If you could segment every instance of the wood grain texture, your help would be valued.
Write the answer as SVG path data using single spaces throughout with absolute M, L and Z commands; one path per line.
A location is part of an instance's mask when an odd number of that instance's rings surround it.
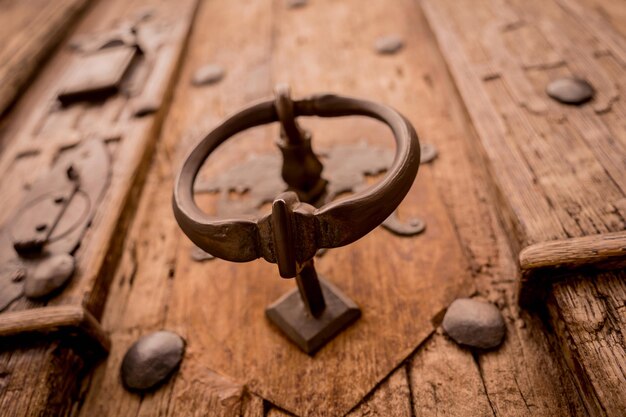
M 358 406 L 354 410 L 347 414 L 347 417 L 385 416 L 412 417 L 411 409 L 410 392 L 411 390 L 405 367 L 400 367 L 395 371 L 384 381 Z
M 425 345 L 410 363 L 410 382 L 415 416 L 430 416 L 434 415 L 451 416 L 493 416 L 494 413 L 489 402 L 479 369 L 474 362 L 471 352 L 464 350 L 443 335 L 435 334 Z
M 615 273 L 600 273 L 595 276 L 586 275 L 555 284 L 551 296 L 551 301 L 548 305 L 553 322 L 555 331 L 559 338 L 565 358 L 571 368 L 577 373 L 579 390 L 584 394 L 587 407 L 592 415 L 607 416 L 618 416 L 624 413 L 624 387 L 626 383 L 626 338 L 624 334 L 624 325 L 626 318 L 624 311 L 624 301 L 626 297 L 622 284 L 626 278 L 626 274 L 623 270 Z
M 592 24 L 601 31 L 605 31 L 612 34 L 616 32 L 626 37 L 626 25 L 623 23 L 626 22 L 626 6 L 622 2 L 618 2 L 607 0 L 581 0 L 575 3 L 569 2 L 570 7 L 576 7 L 584 13 L 591 11 L 593 14 L 586 20 L 586 24 Z
M 270 9 L 267 2 L 248 2 L 244 9 L 217 2 L 205 2 L 199 7 L 194 24 L 196 29 L 192 35 L 174 99 L 178 103 L 168 118 L 162 137 L 138 207 L 136 216 L 123 247 L 123 255 L 112 286 L 102 325 L 112 333 L 112 350 L 106 363 L 99 366 L 89 380 L 85 381 L 85 397 L 77 415 L 125 416 L 156 415 L 264 416 L 264 401 L 247 391 L 241 383 L 233 381 L 227 374 L 219 375 L 207 363 L 204 352 L 177 317 L 181 312 L 174 308 L 174 282 L 179 280 L 178 291 L 197 291 L 188 274 L 179 272 L 177 264 L 190 265 L 189 245 L 182 245 L 184 235 L 179 231 L 172 214 L 171 199 L 175 172 L 192 143 L 223 117 L 225 111 L 231 111 L 251 100 L 261 98 L 270 91 L 266 44 L 251 42 L 258 38 L 268 42 Z M 119 368 L 125 351 L 140 335 L 162 328 L 177 332 L 187 340 L 187 346 L 182 365 L 174 378 L 145 401 L 145 397 L 127 392 L 119 382 Z M 190 78 L 197 67 L 216 59 L 217 45 L 229 43 L 233 48 L 221 50 L 218 61 L 229 69 L 222 83 L 208 89 L 191 89 Z M 178 123 L 188 123 L 187 113 L 194 117 L 195 123 L 184 124 L 192 130 L 181 135 Z M 183 303 L 196 314 L 205 303 L 196 301 Z M 210 337 L 213 325 L 209 318 L 200 334 Z M 197 282 L 208 281 L 205 270 L 192 279 Z M 219 97 L 219 107 L 211 109 L 214 98 Z M 250 29 L 242 31 L 240 24 Z M 214 97 L 217 88 L 222 92 Z
M 504 315 L 507 326 L 507 334 L 504 344 L 498 350 L 474 354 L 474 361 L 460 361 L 457 369 L 451 369 L 441 375 L 446 368 L 437 366 L 436 361 L 424 359 L 419 367 L 414 365 L 422 355 L 437 356 L 436 351 L 426 349 L 429 342 L 414 354 L 411 374 L 435 375 L 446 380 L 452 394 L 466 390 L 481 391 L 483 387 L 495 415 L 510 416 L 558 416 L 587 415 L 570 374 L 560 362 L 560 352 L 554 350 L 548 331 L 539 319 L 520 311 L 515 302 L 517 268 L 509 246 L 509 238 L 498 220 L 497 204 L 491 191 L 490 175 L 481 159 L 480 149 L 476 146 L 478 139 L 457 89 L 448 72 L 442 69 L 446 63 L 437 47 L 437 43 L 421 10 L 413 2 L 414 9 L 406 5 L 406 18 L 411 20 L 415 31 L 410 39 L 419 39 L 420 51 L 420 68 L 411 80 L 420 98 L 415 111 L 416 127 L 428 141 L 437 147 L 440 155 L 432 165 L 435 183 L 453 221 L 457 235 L 468 261 L 479 296 L 498 305 Z M 440 395 L 437 407 L 444 415 L 446 410 L 457 410 L 459 405 L 454 395 L 447 397 Z M 468 379 L 455 378 L 457 373 L 479 376 L 478 386 L 468 387 Z M 483 399 L 479 396 L 468 406 L 481 410 Z
M 4 113 L 7 108 L 15 99 L 35 73 L 39 70 L 44 59 L 49 56 L 56 46 L 72 27 L 74 21 L 89 2 L 88 0 L 32 1 L 7 0 L 0 3 L 0 81 L 0 116 Z
M 65 342 L 47 340 L 37 337 L 13 339 L 3 341 L 0 357 L 0 416 L 4 417 L 25 416 L 59 416 L 70 415 L 79 395 L 77 380 L 81 377 L 87 367 L 83 358 L 76 350 L 75 346 L 68 346 Z
M 621 60 L 624 43 L 605 40 L 621 38 L 610 24 L 601 24 L 604 18 L 576 1 L 543 2 L 491 1 L 472 5 L 424 0 L 422 4 L 477 131 L 499 199 L 500 215 L 508 231 L 515 254 L 530 244 L 624 230 L 625 134 L 618 115 L 623 114 L 623 101 L 618 99 L 626 68 Z M 574 344 L 569 351 L 577 359 L 568 361 L 577 377 L 589 412 L 600 415 L 613 415 L 617 408 L 625 409 L 624 396 L 616 395 L 616 379 L 608 378 L 602 383 L 589 374 L 621 375 L 622 369 L 614 362 L 603 361 L 603 357 L 617 357 L 624 361 L 620 351 L 600 335 L 588 342 L 594 346 L 583 356 Z M 591 319 L 590 312 L 580 308 L 582 300 L 591 300 L 593 310 L 606 312 L 606 308 L 580 281 L 559 285 L 556 302 L 560 309 L 551 309 L 554 326 L 563 330 L 561 342 L 579 341 L 581 335 L 563 333 L 578 328 L 560 326 L 560 316 L 580 319 L 582 323 Z M 598 91 L 591 105 L 571 108 L 554 103 L 542 92 L 550 79 L 573 74 L 588 79 Z M 608 274 L 600 285 L 613 288 L 626 285 L 617 275 Z M 625 323 L 621 319 L 605 323 L 612 332 L 621 333 Z M 593 39 L 605 39 L 600 44 Z
M 0 182 L 2 212 L 0 216 L 4 233 L 30 184 L 46 173 L 53 161 L 63 157 L 64 149 L 71 148 L 87 138 L 95 138 L 104 142 L 113 162 L 105 198 L 99 205 L 79 248 L 74 253 L 77 271 L 68 286 L 57 296 L 46 303 L 18 300 L 8 308 L 13 314 L 33 308 L 83 309 L 99 319 L 119 253 L 118 246 L 124 235 L 142 180 L 160 124 L 162 114 L 157 113 L 138 119 L 129 111 L 128 98 L 120 96 L 98 103 L 80 103 L 67 107 L 58 107 L 55 102 L 60 81 L 75 58 L 75 51 L 65 45 L 50 61 L 38 79 L 18 103 L 4 131 L 7 146 L 0 158 L 0 172 L 6 174 Z M 3 376 L 8 382 L 0 388 L 0 401 L 10 401 L 10 407 L 2 409 L 14 415 L 60 415 L 67 413 L 76 395 L 82 369 L 87 367 L 93 359 L 79 356 L 70 350 L 66 343 L 53 343 L 21 338 L 23 349 L 11 349 L 14 344 L 3 338 L 1 357 L 6 365 Z M 156 48 L 175 49 L 161 80 L 168 88 L 163 90 L 162 102 L 166 101 L 167 92 L 176 73 L 178 60 L 186 40 L 196 3 L 190 0 L 177 5 L 139 0 L 131 2 L 102 2 L 89 13 L 77 28 L 76 36 L 88 37 L 111 28 L 123 21 L 132 20 L 141 9 L 149 6 L 162 28 L 166 29 Z M 150 78 L 155 71 L 147 63 L 144 75 Z M 43 380 L 51 388 L 41 388 Z M 2 253 L 3 261 L 11 254 Z M 66 397 L 61 402 L 57 395 Z
M 479 35 L 461 40 L 457 34 L 468 22 L 469 16 L 449 10 L 444 3 L 436 6 L 423 2 L 462 95 L 467 103 L 499 189 L 504 209 L 510 208 L 510 213 L 503 213 L 511 230 L 515 231 L 517 248 L 534 243 L 566 237 L 623 230 L 624 220 L 620 211 L 620 201 L 625 197 L 621 185 L 624 180 L 623 140 L 618 136 L 615 141 L 600 133 L 602 116 L 589 107 L 571 109 L 554 103 L 542 93 L 544 82 L 558 73 L 565 74 L 565 66 L 561 65 L 554 70 L 525 71 L 524 82 L 533 84 L 533 95 L 546 109 L 541 112 L 527 110 L 520 102 L 528 99 L 506 89 L 519 80 L 509 80 L 507 68 L 502 69 L 490 61 L 505 53 L 504 61 L 519 53 L 518 60 L 524 55 L 512 46 L 528 42 L 514 42 L 518 38 L 527 39 L 519 19 L 534 16 L 525 26 L 544 42 L 539 46 L 551 51 L 550 43 L 567 35 L 576 25 L 572 21 L 562 36 L 548 31 L 555 23 L 547 12 L 558 6 L 544 7 L 530 3 L 514 9 L 514 5 L 485 3 L 474 9 L 476 14 L 482 11 L 481 20 L 470 22 L 480 28 L 475 33 L 489 32 L 489 44 Z M 597 72 L 603 83 L 594 84 L 598 90 L 595 103 L 610 103 L 617 90 L 597 61 L 584 61 L 589 67 L 588 71 L 573 71 L 581 75 L 587 74 L 593 83 Z M 494 37 L 504 44 L 510 38 L 508 47 L 493 48 Z M 492 74 L 485 74 L 485 65 L 495 69 Z M 512 64 L 522 68 L 529 63 L 523 61 Z M 565 45 L 552 51 L 562 55 Z M 585 54 L 594 55 L 591 47 Z M 581 58 L 566 61 L 579 62 Z M 495 26 L 500 32 L 492 33 Z M 462 72 L 461 67 L 471 70 Z
M 412 417 L 409 381 L 407 377 L 406 367 L 402 366 L 393 372 L 354 409 L 347 414 L 346 417 L 385 416 Z M 265 416 L 283 417 L 291 414 L 279 409 L 272 407 Z

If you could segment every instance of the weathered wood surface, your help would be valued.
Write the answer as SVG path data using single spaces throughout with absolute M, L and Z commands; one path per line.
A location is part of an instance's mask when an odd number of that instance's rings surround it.
M 78 397 L 77 382 L 84 373 L 87 367 L 81 353 L 76 351 L 76 346 L 71 346 L 61 340 L 46 340 L 37 336 L 7 340 L 3 340 L 0 358 L 0 415 L 8 417 L 21 416 L 48 416 L 68 415 L 75 406 Z
M 626 131 L 622 121 L 625 108 L 620 96 L 626 78 L 625 43 L 619 28 L 623 23 L 618 14 L 608 19 L 594 8 L 575 0 L 541 1 L 493 1 L 465 3 L 423 0 L 422 4 L 477 131 L 499 198 L 498 206 L 516 253 L 531 244 L 625 230 L 624 200 L 626 180 Z M 626 398 L 619 390 L 626 380 L 623 365 L 626 359 L 613 341 L 616 336 L 624 343 L 621 335 L 626 326 L 623 316 L 613 315 L 601 296 L 590 289 L 597 288 L 599 294 L 623 294 L 626 283 L 617 274 L 608 273 L 595 283 L 587 284 L 580 280 L 558 284 L 554 293 L 556 308 L 551 308 L 554 327 L 561 330 L 561 343 L 569 346 L 572 359 L 568 361 L 580 382 L 588 410 L 597 415 L 620 415 L 626 407 Z M 597 91 L 595 99 L 583 107 L 567 107 L 554 102 L 543 92 L 549 79 L 573 74 L 588 79 Z M 605 321 L 603 329 L 588 339 L 584 334 L 585 323 L 593 320 L 593 313 L 616 319 Z
M 217 300 L 238 294 L 237 285 L 255 285 L 237 298 L 249 300 L 255 292 L 276 284 L 275 266 L 260 264 L 266 274 L 257 285 L 246 280 L 245 274 L 259 275 L 251 265 L 222 265 L 218 273 L 213 263 L 195 264 L 189 260 L 189 246 L 171 218 L 170 191 L 173 173 L 190 144 L 226 114 L 251 100 L 271 94 L 272 80 L 290 81 L 298 93 L 319 88 L 371 92 L 367 94 L 407 110 L 423 139 L 436 144 L 442 154 L 432 166 L 425 166 L 419 175 L 427 175 L 446 205 L 439 210 L 453 218 L 457 238 L 462 246 L 480 294 L 503 307 L 508 329 L 507 341 L 500 350 L 474 356 L 437 334 L 351 411 L 355 415 L 428 415 L 431 408 L 448 415 L 464 415 L 463 411 L 474 410 L 484 415 L 555 416 L 586 415 L 569 374 L 563 370 L 539 320 L 518 313 L 514 301 L 515 265 L 489 199 L 488 178 L 475 152 L 471 127 L 417 3 L 408 0 L 391 7 L 385 2 L 370 2 L 366 13 L 355 1 L 338 6 L 330 2 L 316 2 L 303 9 L 288 10 L 260 2 L 238 11 L 233 7 L 210 2 L 201 7 L 172 108 L 151 173 L 115 279 L 103 323 L 113 333 L 112 354 L 87 381 L 79 415 L 172 415 L 186 412 L 199 415 L 239 415 L 240 409 L 263 416 L 263 402 L 208 371 L 212 359 L 203 351 L 225 320 L 199 313 Z M 179 332 L 191 341 L 182 370 L 163 389 L 144 397 L 127 393 L 119 383 L 119 365 L 125 349 L 141 334 L 164 327 Z M 231 145 L 233 153 L 224 153 L 215 163 L 225 167 L 240 159 L 239 151 L 244 145 L 249 152 L 266 150 L 263 138 L 274 140 L 277 130 L 259 129 L 258 134 Z M 409 44 L 399 57 L 377 58 L 371 46 L 376 37 L 394 31 L 402 34 Z M 191 75 L 199 66 L 215 61 L 226 68 L 226 78 L 217 86 L 190 88 Z M 312 34 L 323 29 L 330 16 L 334 26 L 352 28 L 344 34 L 330 34 L 315 42 Z M 230 329 L 232 338 L 261 318 L 264 302 L 249 315 L 249 322 Z M 365 60 L 374 68 L 362 76 L 355 76 L 348 62 Z M 309 123 L 317 140 L 324 141 L 324 122 Z M 260 334 L 257 344 L 244 346 L 250 356 L 267 347 Z M 390 13 L 377 30 L 365 29 L 375 18 Z M 434 387 L 434 398 L 420 390 L 411 392 L 411 385 Z M 287 282 L 274 292 L 276 297 L 292 286 Z M 396 86 L 398 73 L 403 77 L 402 86 L 410 85 L 405 91 Z M 467 393 L 467 404 L 458 404 L 459 392 Z M 270 407 L 268 415 L 283 415 L 287 412 Z M 272 375 L 276 378 L 289 378 L 292 370 Z M 356 41 L 349 33 L 368 33 Z M 209 30 L 219 20 L 221 31 Z M 275 33 L 275 43 L 270 46 L 269 33 Z M 318 380 L 320 385 L 328 383 L 332 376 Z M 190 330 L 190 323 L 199 321 L 203 323 Z M 391 239 L 380 230 L 378 238 Z M 256 40 L 254 47 L 248 43 L 251 36 Z M 219 280 L 224 275 L 235 282 Z M 228 40 L 230 48 L 219 47 Z M 360 361 L 353 366 L 362 366 L 369 363 Z M 193 410 L 187 403 L 195 399 Z
M 52 58 L 37 80 L 19 102 L 2 132 L 6 147 L 0 157 L 2 208 L 0 216 L 3 249 L 0 254 L 3 263 L 15 257 L 10 242 L 10 227 L 21 212 L 20 206 L 30 184 L 45 175 L 53 164 L 63 160 L 71 150 L 87 139 L 103 141 L 106 154 L 99 157 L 111 159 L 111 172 L 102 178 L 81 177 L 88 189 L 97 188 L 104 184 L 105 194 L 102 200 L 92 201 L 93 215 L 77 249 L 70 248 L 76 261 L 76 273 L 60 294 L 45 302 L 36 302 L 19 299 L 8 306 L 13 322 L 2 319 L 14 335 L 19 327 L 15 322 L 24 319 L 24 330 L 42 330 L 41 319 L 56 317 L 59 327 L 71 327 L 98 336 L 98 325 L 91 320 L 86 327 L 82 317 L 99 319 L 119 253 L 118 249 L 134 206 L 164 112 L 154 113 L 138 118 L 132 110 L 132 102 L 147 92 L 142 83 L 157 77 L 163 86 L 160 98 L 163 103 L 175 77 L 179 58 L 185 44 L 196 2 L 191 0 L 176 5 L 139 0 L 135 1 L 101 2 L 87 14 L 78 27 L 75 35 Z M 72 343 L 25 337 L 18 340 L 29 342 L 14 350 L 18 343 L 3 337 L 1 354 L 3 382 L 0 397 L 3 404 L 0 415 L 59 415 L 69 412 L 76 394 L 84 360 L 70 349 Z M 138 23 L 137 36 L 146 52 L 144 60 L 139 61 L 125 80 L 127 90 L 104 101 L 78 103 L 63 107 L 55 103 L 63 78 L 68 76 L 69 68 L 81 57 L 76 45 L 89 46 L 88 41 L 125 23 Z M 150 53 L 154 58 L 164 54 L 169 58 L 159 66 L 150 61 Z M 29 310 L 36 307 L 43 309 L 40 317 L 34 320 Z M 63 244 L 63 238 L 49 244 L 50 251 Z M 69 309 L 71 314 L 59 318 L 58 313 Z M 76 221 L 75 217 L 58 223 Z M 150 9 L 151 16 L 146 16 L 146 7 Z M 50 388 L 41 388 L 44 381 Z M 74 349 L 82 351 L 74 342 Z
M 54 48 L 72 26 L 72 25 L 89 0 L 63 0 L 57 1 L 37 0 L 33 1 L 5 0 L 0 3 L 0 81 L 0 116 L 4 113 L 7 108 L 15 99 L 26 84 L 40 68 L 43 60 L 52 52 Z
M 112 162 L 110 179 L 102 178 L 106 184 L 106 194 L 75 256 L 79 273 L 61 295 L 54 298 L 51 305 L 82 304 L 96 316 L 100 315 L 110 279 L 103 269 L 113 260 L 116 245 L 123 236 L 122 219 L 128 205 L 134 198 L 153 146 L 161 115 L 156 114 L 140 118 L 134 117 L 129 104 L 144 92 L 139 88 L 101 102 L 83 102 L 67 107 L 59 107 L 55 102 L 61 83 L 74 61 L 80 59 L 71 48 L 64 47 L 52 61 L 38 82 L 16 110 L 15 116 L 5 132 L 12 141 L 0 158 L 0 172 L 4 173 L 0 188 L 3 197 L 0 221 L 6 236 L 8 223 L 14 219 L 29 185 L 49 171 L 52 161 L 62 158 L 65 151 L 90 138 L 96 138 L 106 143 Z M 153 28 L 145 29 L 155 32 L 149 37 L 155 48 L 154 54 L 164 52 L 170 55 L 166 77 L 161 80 L 166 84 L 171 84 L 177 65 L 177 55 L 171 56 L 170 50 L 182 51 L 190 25 L 195 3 L 191 0 L 176 8 L 176 18 L 172 14 L 170 6 L 152 6 Z M 114 28 L 125 21 L 133 22 L 136 15 L 151 4 L 148 0 L 130 3 L 99 5 L 81 23 L 74 40 L 89 37 Z M 136 83 L 149 79 L 156 69 L 146 64 L 144 80 L 138 79 Z M 25 309 L 19 302 L 9 308 L 13 310 Z M 37 102 L 36 111 L 32 111 L 32 102 Z
M 414 240 L 395 237 L 380 229 L 349 247 L 327 253 L 317 262 L 319 271 L 358 303 L 364 316 L 311 358 L 298 350 L 264 319 L 264 308 L 295 284 L 278 278 L 276 267 L 261 261 L 236 265 L 218 260 L 201 264 L 190 260 L 191 243 L 184 239 L 169 211 L 173 174 L 195 140 L 224 116 L 249 101 L 271 95 L 273 78 L 291 82 L 296 94 L 333 90 L 341 92 L 351 69 L 333 62 L 331 55 L 320 61 L 316 56 L 325 42 L 344 44 L 345 50 L 383 71 L 392 63 L 370 51 L 363 53 L 347 31 L 339 37 L 327 36 L 308 49 L 310 56 L 301 55 L 302 64 L 282 65 L 294 52 L 293 36 L 307 37 L 303 18 L 316 26 L 331 18 L 341 25 L 349 24 L 347 12 L 357 4 L 346 4 L 342 13 L 330 13 L 331 4 L 322 4 L 295 13 L 283 7 L 273 9 L 270 2 L 258 2 L 243 9 L 239 5 L 204 4 L 198 16 L 199 25 L 191 44 L 164 132 L 162 145 L 172 156 L 154 169 L 161 172 L 154 192 L 146 191 L 147 211 L 137 215 L 142 227 L 129 237 L 133 240 L 151 242 L 147 248 L 136 253 L 137 270 L 128 303 L 147 297 L 139 283 L 149 284 L 154 306 L 141 303 L 135 312 L 111 321 L 112 331 L 125 333 L 127 328 L 146 328 L 144 317 L 153 319 L 166 313 L 166 322 L 187 339 L 189 352 L 196 357 L 196 363 L 245 383 L 249 390 L 288 410 L 304 415 L 341 415 L 353 408 L 374 386 L 406 358 L 432 330 L 431 318 L 440 312 L 455 297 L 473 292 L 469 272 L 449 219 L 425 168 L 409 197 L 405 200 L 404 211 L 415 211 L 428 223 L 428 231 Z M 315 149 L 326 149 L 334 143 L 354 143 L 364 139 L 383 146 L 392 139 L 381 125 L 364 120 L 352 119 L 345 121 L 304 121 L 313 134 Z M 204 174 L 208 176 L 241 162 L 252 152 L 275 152 L 276 126 L 268 129 L 258 129 L 221 149 Z M 410 116 L 412 105 L 409 95 L 385 95 L 385 85 L 372 85 L 363 78 L 351 89 L 352 95 L 385 99 Z M 189 83 L 195 70 L 211 61 L 226 67 L 226 77 L 219 85 L 197 89 Z M 93 388 L 94 403 L 99 404 L 106 398 Z M 308 72 L 304 61 L 318 62 L 318 68 Z M 152 261 L 155 252 L 169 254 L 157 263 Z M 116 369 L 114 375 L 106 374 L 105 380 L 117 385 Z M 400 55 L 402 61 L 416 60 L 415 54 Z M 377 34 L 373 27 L 367 37 L 373 40 Z M 180 379 L 189 379 L 183 367 Z M 207 275 L 225 278 L 229 279 L 207 279 Z M 180 395 L 176 384 L 173 399 Z M 221 21 L 219 33 L 212 29 Z M 162 240 L 153 240 L 155 234 L 162 236 Z M 393 10 L 400 17 L 402 8 Z M 153 215 L 158 208 L 163 215 Z M 366 29 L 360 25 L 353 30 Z
M 624 324 L 626 320 L 624 313 L 624 301 L 626 293 L 622 284 L 626 278 L 624 271 L 612 273 L 600 273 L 596 275 L 579 275 L 573 280 L 555 284 L 548 305 L 553 319 L 555 332 L 560 341 L 564 356 L 570 368 L 576 371 L 579 389 L 584 395 L 590 414 L 599 415 L 619 416 L 624 414 L 624 392 L 626 368 L 626 346 L 624 334 Z
M 410 117 L 424 142 L 435 143 L 441 156 L 418 174 L 431 182 L 428 201 L 408 203 L 403 214 L 423 215 L 422 205 L 439 210 L 438 219 L 451 219 L 455 232 L 445 237 L 463 249 L 469 288 L 476 288 L 478 295 L 498 304 L 506 319 L 508 332 L 504 345 L 496 351 L 478 353 L 460 348 L 436 332 L 417 351 L 406 350 L 407 359 L 350 411 L 351 415 L 470 415 L 561 416 L 617 413 L 621 404 L 612 402 L 619 392 L 624 341 L 615 324 L 623 319 L 623 295 L 610 274 L 601 275 L 592 286 L 581 277 L 574 295 L 568 282 L 556 285 L 550 306 L 560 344 L 550 342 L 549 332 L 538 318 L 519 311 L 515 302 L 516 265 L 508 243 L 509 235 L 502 230 L 495 212 L 503 200 L 493 201 L 489 185 L 494 171 L 486 172 L 476 146 L 484 132 L 473 128 L 417 1 L 405 0 L 395 3 L 372 1 L 366 11 L 359 2 L 310 2 L 305 8 L 289 9 L 281 2 L 253 2 L 238 6 L 211 2 L 203 3 L 195 19 L 196 29 L 177 82 L 174 109 L 168 117 L 135 219 L 123 249 L 103 317 L 104 327 L 112 332 L 112 348 L 109 357 L 84 379 L 82 389 L 76 390 L 76 380 L 84 374 L 82 357 L 64 342 L 10 340 L 0 358 L 0 415 L 60 414 L 71 410 L 74 415 L 161 415 L 274 416 L 291 415 L 251 392 L 258 386 L 239 375 L 221 373 L 205 347 L 215 345 L 212 338 L 234 337 L 261 317 L 264 305 L 274 300 L 270 296 L 225 337 L 211 331 L 224 322 L 207 304 L 236 295 L 234 302 L 242 302 L 273 285 L 276 297 L 292 285 L 278 282 L 275 265 L 194 264 L 189 258 L 189 244 L 173 222 L 170 205 L 172 176 L 190 145 L 226 114 L 255 99 L 269 96 L 275 81 L 290 81 L 298 94 L 332 90 L 380 100 L 398 107 Z M 156 392 L 141 396 L 124 391 L 119 380 L 119 365 L 126 348 L 140 335 L 162 327 L 179 332 L 191 342 L 178 375 Z M 266 152 L 278 131 L 264 128 L 226 145 L 220 161 L 206 175 L 241 160 L 240 152 Z M 22 100 L 4 138 L 7 144 L 19 139 L 20 124 L 27 121 L 26 109 L 41 108 L 36 104 L 60 72 L 54 60 L 38 82 Z M 314 141 L 328 144 L 337 134 L 387 137 L 375 126 L 360 127 L 360 120 L 337 122 L 304 122 L 315 134 Z M 196 68 L 215 61 L 226 68 L 226 76 L 219 85 L 194 88 L 189 84 Z M 372 49 L 376 36 L 399 32 L 408 46 L 396 56 L 377 58 Z M 331 278 L 337 272 L 336 262 L 346 257 L 332 252 L 320 261 Z M 563 347 L 566 363 L 585 377 L 576 380 L 587 401 L 585 407 L 563 362 Z M 618 20 L 620 13 L 613 13 L 584 24 Z M 251 344 L 238 348 L 250 352 L 265 348 L 257 335 L 259 347 Z M 148 96 L 139 106 L 136 101 L 131 109 L 154 107 Z M 476 108 L 458 85 L 472 117 Z M 621 126 L 607 112 L 602 114 L 613 128 Z M 600 43 L 609 45 L 615 34 L 605 32 Z M 218 358 L 230 358 L 239 351 L 225 349 Z M 612 347 L 602 357 L 597 351 L 604 343 Z M 378 229 L 375 239 L 395 239 Z M 152 95 L 158 98 L 163 90 L 153 83 Z M 604 0 L 585 0 L 596 9 Z M 248 274 L 257 274 L 259 283 L 250 283 Z M 202 197 L 202 202 L 210 208 L 214 200 Z M 282 336 L 262 328 L 280 342 Z M 464 8 L 466 14 L 483 8 Z M 366 359 L 353 366 L 371 365 Z M 328 25 L 345 30 L 328 31 Z M 421 197 L 419 181 L 414 192 Z M 614 12 L 616 2 L 606 2 Z M 363 71 L 354 72 L 355 61 Z M 242 293 L 240 285 L 252 285 Z M 217 277 L 233 278 L 231 283 Z M 494 72 L 487 66 L 480 71 Z

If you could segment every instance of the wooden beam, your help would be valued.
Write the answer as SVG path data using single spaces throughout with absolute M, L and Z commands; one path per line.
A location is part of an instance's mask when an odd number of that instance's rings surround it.
M 97 321 L 92 315 L 81 307 L 69 306 L 61 306 L 57 307 L 49 307 L 33 308 L 28 310 L 8 312 L 0 315 L 0 338 L 13 337 L 23 335 L 27 333 L 47 333 L 63 331 L 76 331 L 95 342 L 99 347 L 105 351 L 110 350 L 110 340 Z
M 542 302 L 547 288 L 550 288 L 551 284 L 563 279 L 576 278 L 572 273 L 585 271 L 591 275 L 597 270 L 616 270 L 626 267 L 626 232 L 616 232 L 604 234 L 539 243 L 524 248 L 519 255 L 519 262 L 522 275 L 519 286 L 519 293 L 520 303 L 524 305 L 530 305 Z
M 501 218 L 508 232 L 515 256 L 531 245 L 623 231 L 626 227 L 624 178 L 626 133 L 618 120 L 624 113 L 623 101 L 618 99 L 626 70 L 621 60 L 621 43 L 609 42 L 605 45 L 594 43 L 591 39 L 614 39 L 618 34 L 608 24 L 598 25 L 604 19 L 593 10 L 572 1 L 493 1 L 477 3 L 422 0 L 422 4 L 478 134 L 479 142 L 494 184 Z M 581 280 L 573 279 L 560 284 L 554 305 L 549 306 L 554 327 L 563 329 L 561 341 L 574 341 L 574 348 L 568 349 L 577 360 L 568 362 L 577 379 L 589 413 L 601 415 L 619 415 L 618 410 L 626 408 L 623 396 L 615 395 L 625 375 L 617 363 L 605 361 L 604 357 L 620 357 L 620 349 L 607 339 L 609 333 L 602 332 L 588 342 L 595 346 L 584 355 L 575 346 L 584 339 L 584 333 L 564 335 L 571 331 L 582 331 L 582 327 L 572 325 L 564 327 L 559 324 L 562 316 L 586 321 L 586 314 L 579 315 L 581 300 L 590 300 L 594 310 L 610 315 L 606 307 Z M 593 102 L 583 107 L 568 107 L 554 102 L 543 92 L 550 79 L 573 75 L 586 78 L 595 86 L 597 92 Z M 603 294 L 626 285 L 616 272 L 601 275 L 605 278 L 596 284 Z M 617 335 L 626 329 L 626 321 L 619 317 L 605 323 Z M 530 99 L 543 104 L 539 108 L 528 104 Z M 532 97 L 523 92 L 530 83 Z M 553 281 L 544 280 L 548 292 Z M 587 274 L 588 279 L 593 280 L 599 275 Z M 601 382 L 600 374 L 608 378 Z

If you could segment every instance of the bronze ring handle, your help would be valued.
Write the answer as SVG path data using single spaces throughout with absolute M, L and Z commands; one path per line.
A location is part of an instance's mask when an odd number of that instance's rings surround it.
M 203 212 L 195 203 L 193 193 L 194 181 L 203 163 L 218 146 L 232 136 L 249 128 L 273 122 L 280 121 L 275 100 L 264 101 L 246 108 L 225 120 L 206 136 L 190 153 L 176 179 L 173 198 L 173 206 L 175 217 L 184 233 L 200 248 L 217 257 L 234 262 L 246 262 L 262 257 L 269 262 L 277 263 L 282 277 L 295 276 L 295 264 L 305 262 L 313 257 L 318 249 L 340 247 L 356 241 L 372 230 L 389 217 L 408 192 L 416 176 L 420 161 L 420 148 L 417 134 L 407 119 L 390 107 L 374 102 L 335 95 L 315 95 L 292 103 L 294 117 L 303 116 L 336 117 L 358 115 L 379 119 L 390 127 L 396 142 L 396 153 L 392 165 L 380 182 L 372 187 L 342 200 L 329 203 L 319 208 L 299 201 L 295 193 L 288 192 L 278 196 L 273 205 L 271 213 L 259 219 L 244 215 L 227 219 L 212 217 Z

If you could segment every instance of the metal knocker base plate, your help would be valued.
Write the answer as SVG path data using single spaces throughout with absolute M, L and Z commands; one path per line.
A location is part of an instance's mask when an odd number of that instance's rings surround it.
M 324 279 L 319 279 L 325 301 L 326 307 L 320 317 L 314 317 L 307 312 L 299 292 L 297 288 L 284 295 L 266 309 L 266 315 L 271 322 L 278 327 L 295 343 L 305 352 L 309 354 L 314 353 L 344 328 L 360 317 L 361 313 L 357 305 L 332 284 Z

